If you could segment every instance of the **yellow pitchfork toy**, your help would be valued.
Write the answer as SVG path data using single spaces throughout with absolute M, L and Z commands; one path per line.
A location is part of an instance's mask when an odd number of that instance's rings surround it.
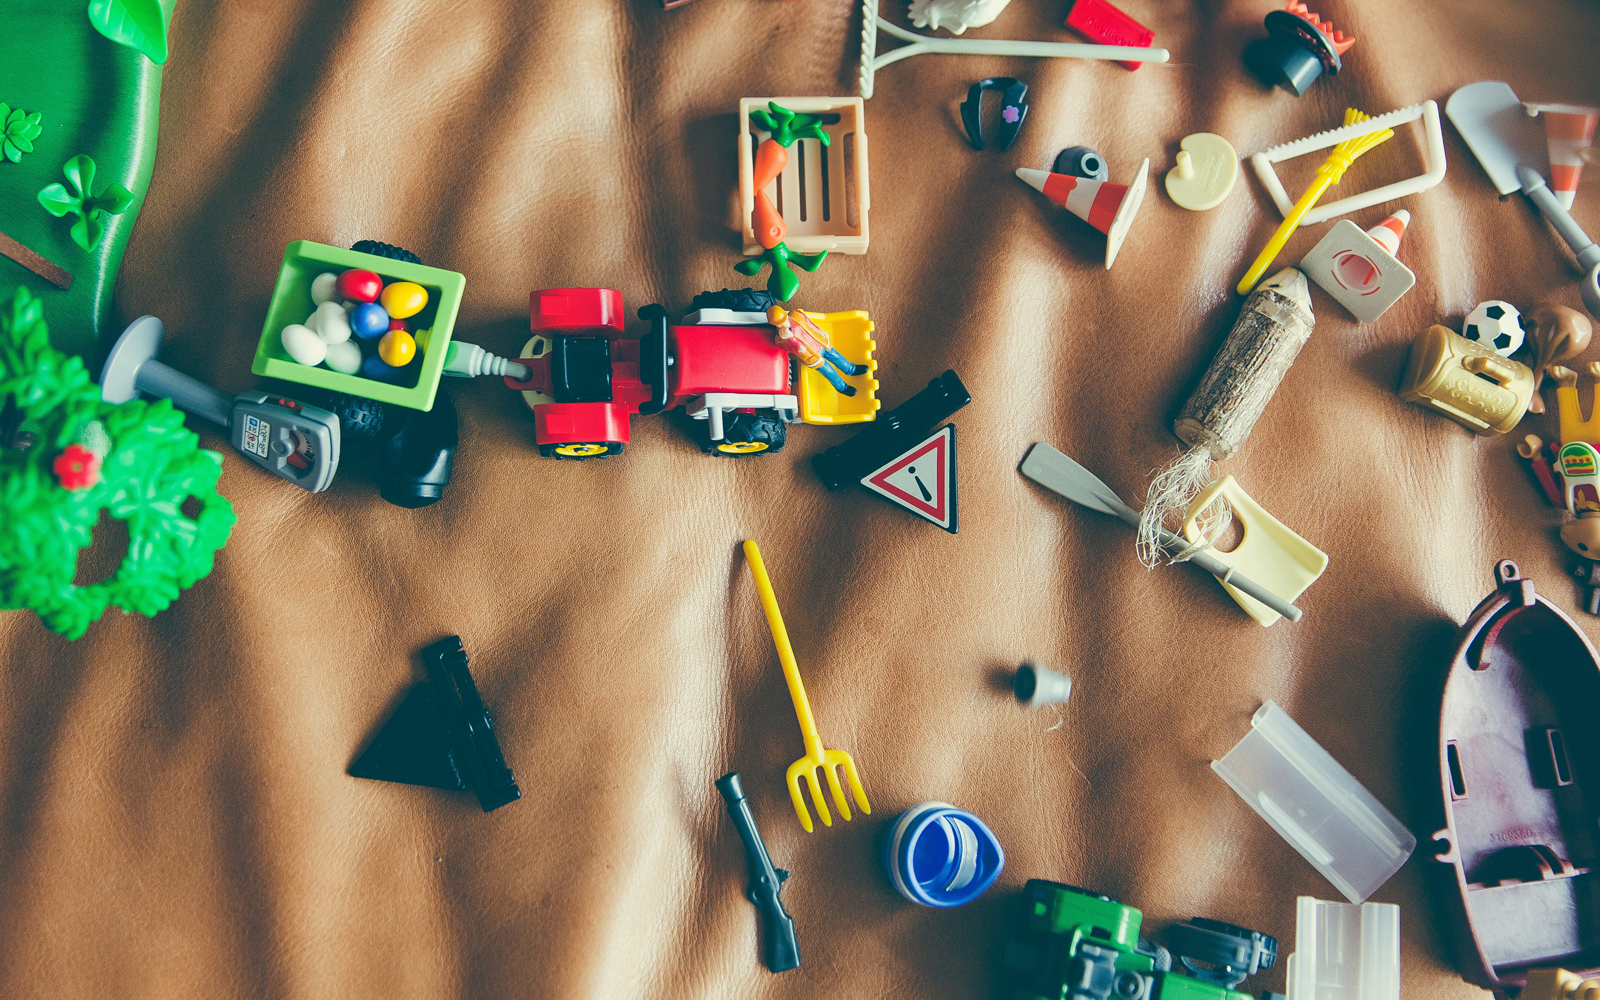
M 755 541 L 746 540 L 742 545 L 765 612 L 803 736 L 806 754 L 789 767 L 786 776 L 792 800 L 802 827 L 809 833 L 813 831 L 813 823 L 800 790 L 801 778 L 807 783 L 823 824 L 831 827 L 832 819 L 817 778 L 817 769 L 823 769 L 835 803 L 843 819 L 849 822 L 852 816 L 836 771 L 842 765 L 856 803 L 864 814 L 872 812 L 851 755 L 839 750 L 825 750 L 820 739 L 770 580 Z
M 1302 218 L 1310 211 L 1327 188 L 1338 183 L 1353 161 L 1367 151 L 1392 137 L 1394 133 L 1392 129 L 1385 129 L 1338 143 L 1324 163 L 1319 166 L 1312 182 L 1280 225 L 1274 235 L 1255 260 L 1237 287 L 1238 294 L 1245 295 L 1251 291 L 1299 225 Z M 1354 108 L 1346 108 L 1344 125 L 1349 126 L 1368 120 L 1369 116 Z

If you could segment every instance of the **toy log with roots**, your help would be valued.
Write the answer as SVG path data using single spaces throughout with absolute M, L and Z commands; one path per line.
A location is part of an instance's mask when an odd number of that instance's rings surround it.
M 1138 550 L 1142 562 L 1151 568 L 1163 560 L 1162 533 L 1169 515 L 1186 511 L 1212 476 L 1212 462 L 1230 459 L 1242 446 L 1314 328 L 1308 282 L 1303 272 L 1287 267 L 1257 287 L 1244 302 L 1240 316 L 1173 425 L 1174 434 L 1190 448 L 1153 479 L 1139 523 Z M 1178 562 L 1215 543 L 1231 519 L 1231 511 L 1220 497 L 1199 518 L 1201 539 L 1172 558 Z

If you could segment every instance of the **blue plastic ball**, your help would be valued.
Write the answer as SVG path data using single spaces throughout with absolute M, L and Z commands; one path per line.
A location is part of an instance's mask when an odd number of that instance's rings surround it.
M 415 359 L 404 367 L 392 367 L 375 354 L 365 358 L 362 365 L 362 374 L 369 379 L 407 387 L 414 387 L 419 379 L 422 357 L 420 352 Z
M 384 309 L 376 303 L 362 303 L 353 310 L 350 317 L 352 331 L 360 338 L 369 340 L 380 337 L 389 330 L 390 318 Z

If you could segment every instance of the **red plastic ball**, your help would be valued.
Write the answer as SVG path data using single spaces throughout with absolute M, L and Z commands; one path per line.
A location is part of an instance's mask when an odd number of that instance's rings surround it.
M 411 333 L 409 324 L 405 320 L 399 319 L 390 319 L 388 327 L 389 330 L 402 330 Z
M 369 270 L 359 269 L 351 269 L 340 274 L 336 283 L 336 293 L 343 299 L 363 303 L 376 301 L 382 290 L 382 280 L 378 274 Z

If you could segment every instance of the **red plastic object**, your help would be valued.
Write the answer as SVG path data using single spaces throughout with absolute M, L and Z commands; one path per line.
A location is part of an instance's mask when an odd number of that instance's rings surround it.
M 625 404 L 613 403 L 551 403 L 534 407 L 536 442 L 541 445 L 585 442 L 628 443 L 630 411 Z
M 1600 656 L 1581 630 L 1522 577 L 1514 562 L 1503 560 L 1494 567 L 1498 588 L 1479 605 L 1457 633 L 1454 654 L 1442 695 L 1438 747 L 1445 826 L 1433 834 L 1442 880 L 1459 904 L 1450 908 L 1463 978 L 1503 996 L 1524 987 L 1530 967 L 1558 965 L 1588 978 L 1600 974 L 1600 924 L 1594 919 L 1600 872 L 1591 869 L 1600 844 L 1595 825 L 1596 777 L 1600 772 L 1600 733 L 1594 723 L 1600 700 Z
M 790 392 L 788 354 L 773 344 L 771 327 L 763 325 L 739 327 L 700 326 L 678 326 L 670 328 L 670 348 L 676 363 L 673 370 L 672 398 L 669 409 L 695 396 L 713 392 L 786 394 Z
M 1289 0 L 1285 10 L 1300 17 L 1327 36 L 1332 43 L 1335 51 L 1341 56 L 1351 48 L 1356 40 L 1353 36 L 1347 36 L 1341 31 L 1335 29 L 1330 21 L 1323 21 L 1316 13 L 1309 11 L 1306 4 L 1300 0 Z
M 541 331 L 576 336 L 594 336 L 615 337 L 623 333 L 625 322 L 622 295 L 618 290 L 599 288 L 562 288 L 533 291 L 530 297 L 530 329 L 535 332 Z
M 349 269 L 340 274 L 336 280 L 336 292 L 341 298 L 360 303 L 367 303 L 376 301 L 382 290 L 382 278 L 373 271 L 362 269 Z
M 1065 25 L 1097 43 L 1109 45 L 1151 47 L 1155 36 L 1154 32 L 1106 0 L 1077 0 L 1065 21 Z M 1137 70 L 1142 63 L 1125 61 L 1120 64 L 1130 70 Z
M 1551 504 L 1556 507 L 1564 507 L 1565 501 L 1561 491 L 1555 480 L 1553 470 L 1549 461 L 1542 456 L 1535 456 L 1530 462 L 1531 469 Z

